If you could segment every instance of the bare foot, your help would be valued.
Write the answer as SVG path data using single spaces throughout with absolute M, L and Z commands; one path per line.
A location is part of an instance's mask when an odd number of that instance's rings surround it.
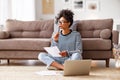
M 56 69 L 64 70 L 64 66 L 63 65 L 58 63 L 59 62 L 53 61 L 51 64 L 51 66 L 58 68 Z

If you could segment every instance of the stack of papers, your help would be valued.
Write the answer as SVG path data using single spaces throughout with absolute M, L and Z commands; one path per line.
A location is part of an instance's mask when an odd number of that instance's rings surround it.
M 61 57 L 60 53 L 59 55 L 60 51 L 57 46 L 52 46 L 54 47 L 44 47 L 45 50 L 54 57 Z
M 38 71 L 40 72 L 36 72 L 36 74 L 41 75 L 63 75 L 63 71 Z

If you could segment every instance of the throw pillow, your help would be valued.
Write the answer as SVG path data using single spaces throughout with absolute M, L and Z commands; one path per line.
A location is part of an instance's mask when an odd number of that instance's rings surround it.
M 78 23 L 81 21 L 77 20 L 75 21 L 74 21 L 70 28 L 71 29 L 74 31 L 76 31 Z
M 100 33 L 100 37 L 104 39 L 109 39 L 111 35 L 111 30 L 109 29 L 103 29 Z

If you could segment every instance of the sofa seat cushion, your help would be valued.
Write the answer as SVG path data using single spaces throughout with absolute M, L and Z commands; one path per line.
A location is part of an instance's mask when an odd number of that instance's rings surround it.
M 3 50 L 23 50 L 24 51 L 29 50 L 33 51 L 31 50 L 36 50 L 43 51 L 44 50 L 43 47 L 48 46 L 50 46 L 50 38 L 13 38 L 9 39 L 3 39 L 5 40 L 1 39 L 0 42 L 0 48 L 1 52 Z
M 110 50 L 112 46 L 110 45 L 112 44 L 110 39 L 94 38 L 82 38 L 83 46 L 83 50 Z

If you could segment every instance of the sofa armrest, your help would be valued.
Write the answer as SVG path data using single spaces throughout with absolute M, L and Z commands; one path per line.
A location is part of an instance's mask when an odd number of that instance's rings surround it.
M 119 32 L 115 30 L 113 30 L 112 33 L 112 42 L 116 44 L 118 44 L 119 40 Z
M 0 31 L 0 39 L 5 39 L 9 38 L 9 32 L 5 31 Z

